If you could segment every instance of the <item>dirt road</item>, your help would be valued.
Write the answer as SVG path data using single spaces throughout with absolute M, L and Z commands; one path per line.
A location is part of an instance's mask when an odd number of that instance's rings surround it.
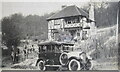
M 92 60 L 92 64 L 93 64 L 93 70 L 117 70 L 118 68 L 117 58 L 115 57 L 115 58 L 99 59 L 99 60 Z M 3 69 L 30 69 L 30 70 L 33 70 L 34 69 L 35 70 L 39 69 L 35 65 L 38 57 L 33 54 L 31 54 L 29 55 L 29 59 L 26 59 L 25 61 L 16 64 L 11 64 L 11 63 L 9 64 L 10 65 L 3 68 Z M 11 62 L 9 61 L 9 62 Z

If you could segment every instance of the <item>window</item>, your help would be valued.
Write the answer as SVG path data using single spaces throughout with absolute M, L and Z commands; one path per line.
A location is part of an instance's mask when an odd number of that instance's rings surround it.
M 65 18 L 65 20 L 66 24 L 70 24 L 79 23 L 79 17 L 68 17 L 70 18 Z
M 82 40 L 87 40 L 87 31 L 83 31 L 82 34 Z
M 47 52 L 49 52 L 53 49 L 51 49 L 51 45 L 48 45 L 47 48 Z
M 45 46 L 41 46 L 40 49 L 41 52 L 45 52 L 47 49 L 47 47 Z
M 60 46 L 55 46 L 55 52 L 60 52 Z
M 71 18 L 66 18 L 65 21 L 67 24 L 71 24 Z
M 59 20 L 54 20 L 54 25 L 60 25 L 60 20 L 58 19 Z
M 77 33 L 77 36 L 80 36 L 80 33 Z
M 79 23 L 79 18 L 78 17 L 76 18 L 72 18 L 72 22 L 75 23 Z

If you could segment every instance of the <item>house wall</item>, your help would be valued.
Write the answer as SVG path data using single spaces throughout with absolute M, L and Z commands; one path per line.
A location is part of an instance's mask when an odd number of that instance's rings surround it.
M 48 29 L 54 29 L 63 28 L 63 19 L 59 19 L 57 20 L 50 20 L 48 23 Z
M 77 27 L 82 27 L 83 24 L 82 23 L 80 18 L 79 23 L 75 23 L 67 24 L 65 21 L 65 19 L 58 19 L 56 20 L 50 20 L 48 23 L 48 29 L 55 29 L 64 28 Z
M 56 33 L 52 34 L 54 33 L 51 31 L 56 30 L 60 30 L 64 28 L 64 24 L 63 26 L 64 22 L 63 24 L 64 20 L 63 19 L 60 19 L 56 20 L 50 20 L 48 23 L 48 38 L 49 40 L 53 40 L 52 36 L 54 35 L 55 36 L 54 34 Z
M 65 24 L 65 28 L 76 27 L 81 27 L 82 25 L 82 23 L 75 23 L 73 24 Z
M 67 24 L 65 21 L 65 19 L 51 20 L 48 22 L 48 39 L 51 40 L 56 40 L 57 38 L 58 36 L 59 38 L 59 32 L 66 32 L 66 31 L 70 33 L 72 33 L 69 31 L 74 30 L 75 30 L 73 34 L 75 35 L 70 34 L 73 35 L 71 36 L 80 40 L 81 40 L 83 36 L 81 35 L 83 35 L 83 31 L 87 31 L 86 37 L 87 35 L 89 37 L 92 33 L 93 31 L 94 33 L 95 25 L 94 23 L 88 23 L 86 22 L 87 20 L 85 17 L 83 18 L 81 19 L 80 17 L 79 23 L 75 23 Z M 89 29 L 81 29 L 81 26 L 83 28 L 87 27 L 87 26 L 91 28 Z M 54 33 L 54 31 L 58 31 L 58 33 Z M 81 36 L 77 36 L 77 33 L 81 34 L 79 35 Z

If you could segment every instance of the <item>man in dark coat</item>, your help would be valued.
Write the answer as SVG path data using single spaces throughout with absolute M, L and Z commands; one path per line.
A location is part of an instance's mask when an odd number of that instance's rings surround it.
M 90 58 L 89 60 L 85 52 L 83 52 L 78 56 L 82 57 L 80 59 L 81 70 L 90 70 L 91 66 Z

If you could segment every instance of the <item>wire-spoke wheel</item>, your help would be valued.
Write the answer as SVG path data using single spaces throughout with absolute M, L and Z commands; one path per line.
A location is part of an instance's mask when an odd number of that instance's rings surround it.
M 80 67 L 80 62 L 78 60 L 74 59 L 72 59 L 69 63 L 68 68 L 70 69 L 68 70 L 75 71 L 82 69 Z
M 39 70 L 43 70 L 44 72 L 45 68 L 46 70 L 44 62 L 41 60 L 40 60 L 37 65 L 37 66 Z
M 63 65 L 67 65 L 68 61 L 68 58 L 67 53 L 63 53 L 61 54 L 59 59 L 61 64 Z

